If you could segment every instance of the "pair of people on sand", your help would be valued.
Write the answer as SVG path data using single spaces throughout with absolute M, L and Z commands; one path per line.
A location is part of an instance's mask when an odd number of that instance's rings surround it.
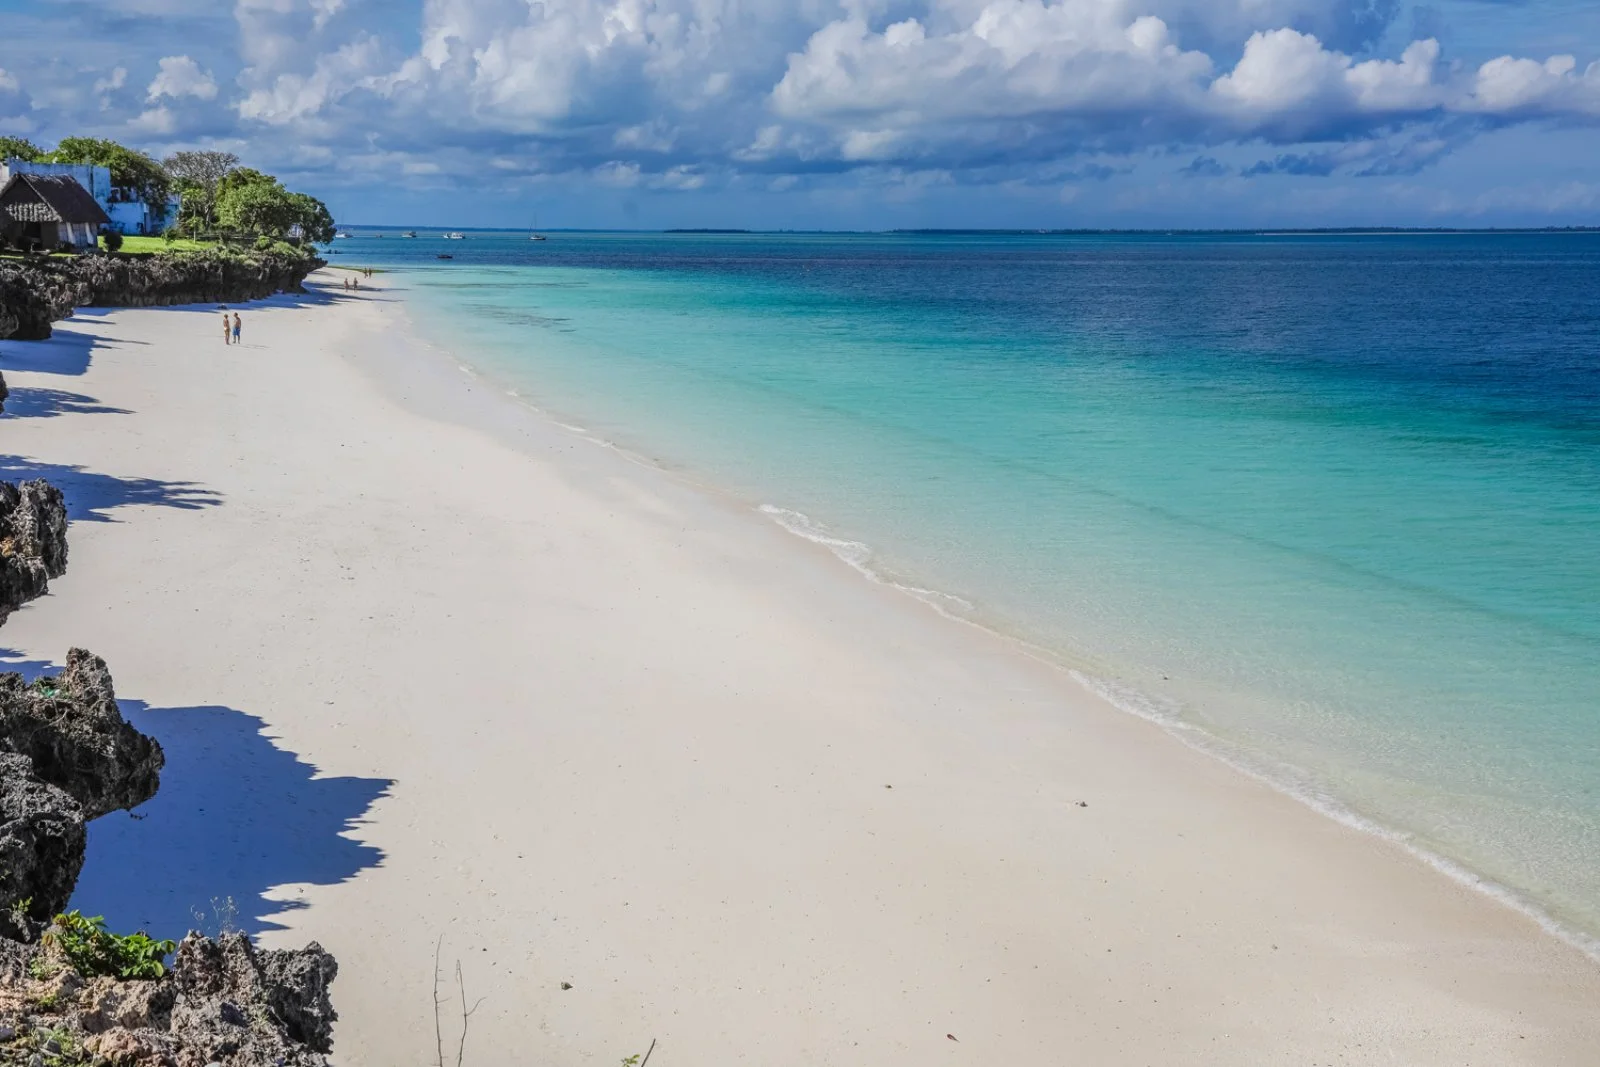
M 359 278 L 346 278 L 343 282 L 344 287 L 347 291 L 359 289 Z
M 224 311 L 222 317 L 225 344 L 240 344 L 242 324 L 240 317 L 237 312 L 233 313 L 230 321 L 229 313 Z

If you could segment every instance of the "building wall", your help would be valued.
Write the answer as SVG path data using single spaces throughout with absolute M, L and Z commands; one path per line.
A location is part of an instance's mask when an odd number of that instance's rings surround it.
M 64 164 L 28 162 L 12 158 L 0 165 L 0 187 L 15 173 L 56 176 L 63 175 L 74 178 L 105 209 L 111 201 L 113 194 L 109 168 L 87 164 Z
M 124 234 L 155 234 L 162 231 L 177 212 L 177 198 L 171 198 L 164 212 L 152 213 L 146 205 L 111 184 L 109 168 L 85 164 L 34 163 L 12 158 L 0 163 L 0 187 L 15 173 L 70 176 L 86 189 L 111 219 L 110 227 Z

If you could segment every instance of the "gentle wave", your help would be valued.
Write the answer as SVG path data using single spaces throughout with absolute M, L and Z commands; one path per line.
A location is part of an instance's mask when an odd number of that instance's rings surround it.
M 873 554 L 869 546 L 862 542 L 837 537 L 828 531 L 827 527 L 801 512 L 764 503 L 757 509 L 794 535 L 827 548 L 837 557 L 874 582 L 890 586 L 915 597 L 945 614 L 967 621 L 975 606 L 969 601 L 956 595 L 937 590 L 912 585 L 895 579 L 872 565 Z
M 1391 842 L 1459 884 L 1486 895 L 1536 922 L 1542 929 L 1596 960 L 1600 960 L 1600 939 L 1564 923 L 1522 895 L 1418 843 L 1413 836 L 1358 813 L 1315 782 L 1312 777 L 1287 764 L 1273 763 L 1232 745 L 1183 717 L 1180 702 L 1148 694 L 1126 684 L 1069 667 L 1062 668 L 1084 689 L 1117 710 L 1155 724 L 1175 738 L 1350 829 Z M 1049 650 L 987 626 L 973 617 L 974 605 L 962 597 L 894 580 L 874 567 L 872 547 L 863 542 L 837 536 L 824 524 L 799 511 L 763 503 L 757 510 L 794 535 L 824 547 L 862 576 L 910 595 L 948 617 L 998 635 L 1031 656 L 1058 667 L 1063 666 Z

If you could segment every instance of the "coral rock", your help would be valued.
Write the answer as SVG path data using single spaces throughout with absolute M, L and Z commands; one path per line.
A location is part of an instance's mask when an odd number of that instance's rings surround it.
M 45 1034 L 84 1051 L 95 1065 L 134 1067 L 326 1067 L 334 1015 L 327 991 L 337 969 L 332 958 L 314 943 L 301 951 L 256 951 L 244 935 L 228 935 L 216 941 L 192 934 L 179 946 L 170 971 L 160 979 L 122 981 L 107 977 L 84 979 L 61 959 L 32 947 L 0 940 L 0 1028 L 11 1027 L 14 1033 Z M 34 976 L 34 963 L 41 958 L 57 969 L 43 977 Z M 9 1049 L 0 1038 L 0 1063 L 12 1063 Z
M 35 925 L 44 922 L 67 905 L 84 861 L 86 834 L 81 806 L 62 789 L 38 780 L 28 759 L 14 754 L 0 754 L 0 910 L 0 936 L 32 941 Z
M 59 489 L 42 480 L 34 480 L 18 485 L 0 481 L 0 624 L 20 605 L 46 594 L 49 580 L 63 575 L 67 562 L 67 514 L 64 500 Z
M 132 808 L 154 796 L 165 757 L 158 743 L 126 723 L 117 705 L 111 679 L 103 659 L 75 648 L 68 653 L 66 669 L 58 676 L 41 678 L 28 684 L 16 673 L 0 674 L 0 750 L 26 755 L 33 762 L 33 773 L 40 779 L 65 791 L 80 803 L 85 818 L 92 819 L 115 810 Z
M 315 943 L 300 951 L 257 952 L 244 935 L 234 934 L 213 940 L 191 934 L 178 947 L 173 969 L 178 992 L 171 1016 L 171 1032 L 188 1048 L 229 1064 L 281 1063 L 287 1067 L 322 1067 L 324 1054 L 330 1051 L 332 1022 L 337 1018 L 327 991 L 337 972 L 336 961 Z

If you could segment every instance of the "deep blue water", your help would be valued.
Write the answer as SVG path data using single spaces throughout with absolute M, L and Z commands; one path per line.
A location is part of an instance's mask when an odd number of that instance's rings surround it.
M 373 263 L 397 270 L 422 329 L 461 358 L 564 419 L 726 488 L 883 578 L 921 591 L 941 607 L 1030 640 L 1137 711 L 1167 718 L 1292 787 L 1365 817 L 1498 882 L 1575 928 L 1600 929 L 1600 235 L 1210 236 L 721 236 L 473 233 L 464 241 L 362 237 L 338 242 L 336 263 Z

